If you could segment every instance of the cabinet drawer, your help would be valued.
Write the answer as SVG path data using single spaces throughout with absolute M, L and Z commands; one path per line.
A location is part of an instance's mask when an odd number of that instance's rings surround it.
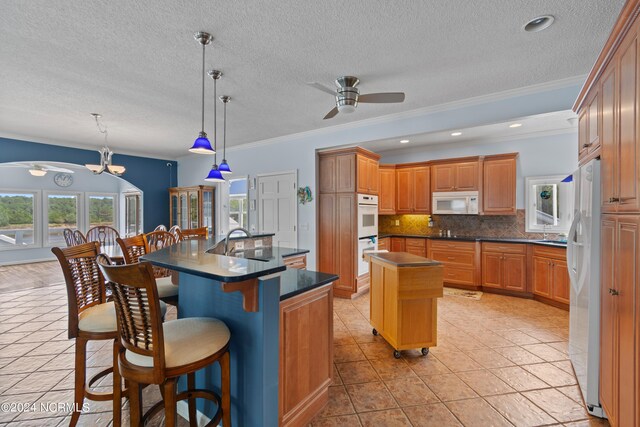
M 566 260 L 566 248 L 559 248 L 533 244 L 533 255 L 536 256 L 546 257 L 558 259 L 562 260 Z
M 475 265 L 475 254 L 470 252 L 463 252 L 445 251 L 439 250 L 437 251 L 432 251 L 431 256 L 432 259 L 442 262 L 446 264 L 455 264 L 472 267 Z
M 426 239 L 420 238 L 406 238 L 405 241 L 407 247 L 424 248 L 426 247 Z
M 285 265 L 289 268 L 301 269 L 305 269 L 306 267 L 306 255 L 300 255 L 296 256 L 293 256 L 284 258 L 283 261 Z
M 378 249 L 381 250 L 390 250 L 390 238 L 386 237 L 388 238 L 380 238 L 378 242 Z
M 482 242 L 482 251 L 491 252 L 507 253 L 522 254 L 526 254 L 526 244 L 507 243 L 487 242 Z
M 462 241 L 440 240 L 431 240 L 430 244 L 432 249 L 438 249 L 462 251 L 475 251 L 476 243 L 471 241 Z
M 470 268 L 463 268 L 449 265 L 445 264 L 443 271 L 443 281 L 446 282 L 460 284 L 474 285 L 474 269 Z

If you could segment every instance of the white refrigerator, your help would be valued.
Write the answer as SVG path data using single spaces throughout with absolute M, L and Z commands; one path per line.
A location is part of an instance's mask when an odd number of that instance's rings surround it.
M 599 401 L 599 367 L 600 311 L 600 161 L 596 159 L 580 167 L 573 175 L 575 190 L 574 218 L 569 232 L 567 244 L 567 261 L 571 285 L 570 294 L 570 320 L 569 353 L 585 403 L 590 414 L 600 417 L 605 417 Z

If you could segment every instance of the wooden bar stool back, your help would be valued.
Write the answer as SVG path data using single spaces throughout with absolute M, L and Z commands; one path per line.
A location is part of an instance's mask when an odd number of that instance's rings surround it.
M 230 386 L 229 345 L 230 333 L 226 325 L 220 320 L 211 318 L 185 318 L 162 323 L 158 297 L 152 266 L 146 262 L 122 266 L 110 265 L 108 257 L 99 257 L 98 263 L 111 288 L 114 297 L 120 346 L 118 360 L 121 374 L 128 381 L 131 413 L 131 426 L 144 424 L 164 407 L 166 427 L 175 427 L 177 420 L 177 401 L 188 399 L 190 426 L 197 426 L 195 399 L 202 398 L 216 402 L 217 411 L 207 426 L 217 426 L 221 419 L 225 427 L 231 426 L 230 409 Z M 216 362 L 220 362 L 222 377 L 222 398 L 212 391 L 195 389 L 195 372 Z M 156 403 L 143 416 L 140 384 L 159 384 L 163 393 L 163 401 Z M 176 383 L 180 375 L 187 375 L 188 390 L 177 393 Z
M 75 338 L 75 373 L 74 400 L 75 406 L 69 426 L 77 425 L 84 398 L 96 401 L 113 400 L 113 422 L 116 427 L 121 424 L 121 397 L 127 392 L 121 388 L 121 378 L 118 371 L 116 346 L 117 330 L 114 304 L 106 301 L 105 280 L 96 263 L 96 258 L 99 252 L 100 244 L 96 242 L 92 242 L 65 248 L 51 248 L 62 268 L 66 284 L 68 300 L 68 333 L 69 339 Z M 98 373 L 87 381 L 86 376 L 86 348 L 88 340 L 114 340 L 114 366 Z M 113 371 L 113 392 L 109 393 L 91 391 L 91 386 L 97 381 Z
M 108 226 L 97 226 L 88 230 L 86 236 L 86 241 L 96 241 L 100 242 L 101 246 L 112 246 L 116 245 L 116 240 L 120 237 L 119 233 L 115 228 Z
M 199 227 L 201 228 L 187 229 L 181 230 L 181 233 L 184 239 L 201 238 L 200 237 L 208 238 L 208 227 Z
M 143 234 L 123 239 L 119 238 L 116 240 L 121 249 L 126 264 L 134 264 L 139 262 L 141 256 L 151 252 L 149 243 Z M 172 275 L 168 269 L 160 267 L 153 267 L 154 275 L 156 282 L 160 299 L 166 303 L 177 306 L 178 300 L 178 286 L 173 284 Z M 169 233 L 161 231 L 148 234 L 159 233 Z M 166 241 L 166 239 L 155 239 L 157 240 Z M 169 235 L 171 240 L 173 236 Z

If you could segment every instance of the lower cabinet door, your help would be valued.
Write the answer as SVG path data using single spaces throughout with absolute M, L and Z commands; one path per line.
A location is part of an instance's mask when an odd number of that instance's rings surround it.
M 401 237 L 392 237 L 391 240 L 391 251 L 394 252 L 404 252 L 405 250 L 405 238 Z
M 615 244 L 616 224 L 615 220 L 603 215 L 601 222 L 601 278 L 600 287 L 601 307 L 600 330 L 600 400 L 604 410 L 612 425 L 618 425 L 617 384 L 615 356 L 616 312 L 615 297 L 608 291 L 614 288 Z
M 526 255 L 522 254 L 503 254 L 503 265 L 502 284 L 505 289 L 509 290 L 525 292 L 526 290 Z
M 500 253 L 483 252 L 482 255 L 482 286 L 501 288 L 502 286 L 501 274 L 502 254 Z
M 551 288 L 550 284 L 551 266 L 551 261 L 548 259 L 543 257 L 533 256 L 533 293 L 544 297 L 551 298 Z
M 566 261 L 554 260 L 552 266 L 552 298 L 557 301 L 568 304 L 570 303 L 570 281 L 568 273 L 567 265 Z

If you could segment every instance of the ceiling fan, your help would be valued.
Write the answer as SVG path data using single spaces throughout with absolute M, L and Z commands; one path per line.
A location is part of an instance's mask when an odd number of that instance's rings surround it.
M 17 162 L 4 165 L 10 167 L 17 167 L 29 169 L 29 173 L 34 176 L 44 176 L 48 172 L 74 173 L 74 171 L 69 169 L 59 167 L 50 165 L 43 163 L 21 162 Z
M 336 106 L 325 115 L 324 120 L 332 118 L 338 114 L 338 112 L 345 113 L 350 113 L 354 112 L 359 103 L 399 103 L 403 102 L 406 95 L 402 92 L 373 93 L 360 95 L 357 86 L 360 82 L 358 78 L 353 76 L 343 76 L 336 79 L 335 82 L 337 89 L 333 90 L 317 82 L 308 83 L 309 85 L 334 96 L 336 100 Z

